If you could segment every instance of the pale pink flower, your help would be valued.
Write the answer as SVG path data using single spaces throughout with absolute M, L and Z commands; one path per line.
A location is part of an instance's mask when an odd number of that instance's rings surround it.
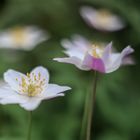
M 73 37 L 71 41 L 67 40 L 62 40 L 62 45 L 66 50 L 63 52 L 69 57 L 61 58 L 54 58 L 55 61 L 61 62 L 73 64 L 78 68 L 82 70 L 86 70 L 86 71 L 90 70 L 94 70 L 98 71 L 102 73 L 109 73 L 114 71 L 118 69 L 121 65 L 128 64 L 132 63 L 131 59 L 129 56 L 134 50 L 129 46 L 123 49 L 121 53 L 112 52 L 112 42 L 106 45 L 102 46 L 94 44 L 93 44 L 84 38 L 76 35 L 76 36 Z

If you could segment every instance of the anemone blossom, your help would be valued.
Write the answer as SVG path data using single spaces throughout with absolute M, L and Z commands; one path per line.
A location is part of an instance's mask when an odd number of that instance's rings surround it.
M 1 31 L 0 34 L 0 48 L 6 48 L 22 50 L 32 50 L 37 45 L 43 41 L 47 40 L 49 37 L 49 35 L 44 31 L 35 26 L 19 26 L 11 28 L 10 28 L 4 31 Z
M 96 9 L 88 6 L 84 6 L 80 8 L 80 13 L 83 18 L 87 23 L 88 24 L 98 30 L 111 32 L 120 30 L 121 29 L 125 27 L 125 23 L 124 22 L 119 16 L 112 13 L 109 10 L 105 9 Z
M 131 58 L 129 56 L 134 50 L 129 46 L 123 49 L 121 53 L 112 52 L 112 42 L 106 45 L 99 45 L 93 44 L 85 39 L 85 38 L 76 35 L 76 36 L 73 37 L 72 41 L 67 40 L 62 40 L 62 45 L 66 50 L 63 52 L 69 57 L 61 58 L 54 58 L 55 61 L 61 62 L 73 64 L 78 68 L 82 70 L 88 71 L 89 70 L 94 70 L 103 73 L 109 73 L 114 71 L 118 69 L 121 65 L 132 64 L 133 62 Z
M 27 73 L 27 75 L 21 73 L 11 69 L 4 73 L 4 79 L 6 83 L 0 86 L 0 104 L 18 104 L 26 110 L 31 111 L 37 108 L 41 102 L 42 100 L 46 100 L 60 96 L 64 96 L 64 94 L 63 92 L 67 90 L 70 90 L 70 87 L 64 86 L 60 86 L 56 84 L 50 84 L 49 81 L 49 74 L 47 69 L 43 67 L 39 66 L 32 70 L 31 73 Z

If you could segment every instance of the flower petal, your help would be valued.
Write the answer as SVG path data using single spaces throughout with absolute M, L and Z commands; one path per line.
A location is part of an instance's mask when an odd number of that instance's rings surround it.
M 48 99 L 60 96 L 64 96 L 64 94 L 62 92 L 72 89 L 70 87 L 66 86 L 60 86 L 56 84 L 48 84 L 47 88 L 46 89 L 43 94 L 43 98 L 46 99 Z
M 25 28 L 26 32 L 26 40 L 23 45 L 23 47 L 27 50 L 31 50 L 32 49 L 38 44 L 43 41 L 44 41 L 49 38 L 49 35 L 45 32 L 42 30 L 41 30 L 38 28 L 34 26 L 28 26 Z
M 102 59 L 104 62 L 106 64 L 110 62 L 111 52 L 112 46 L 112 42 L 110 42 L 105 48 L 103 54 Z
M 87 66 L 92 69 L 98 71 L 102 73 L 105 73 L 105 68 L 103 60 L 100 58 L 96 58 L 92 56 L 89 54 L 88 53 L 85 57 L 84 62 L 83 60 L 83 65 Z
M 48 84 L 49 80 L 49 73 L 47 69 L 48 68 L 41 67 L 43 66 L 39 66 L 35 68 L 30 72 L 32 73 L 30 73 L 32 80 L 34 80 L 34 76 L 35 74 L 36 78 L 38 78 L 40 74 L 40 80 L 46 79 L 45 80 L 46 84 Z
M 82 70 L 90 70 L 90 68 L 84 65 L 82 65 L 82 60 L 79 59 L 79 58 L 72 56 L 74 57 L 64 58 L 54 58 L 53 60 L 60 62 L 69 63 L 69 64 L 73 64 L 78 68 Z
M 83 59 L 85 55 L 86 54 L 82 52 L 77 49 L 70 49 L 63 52 L 68 55 L 70 57 L 76 57 L 82 60 L 83 60 Z
M 10 69 L 8 71 L 4 73 L 4 80 L 9 84 L 12 89 L 18 92 L 20 89 L 20 84 L 22 80 L 23 77 L 26 81 L 27 83 L 27 79 L 26 75 L 23 74 L 14 70 Z
M 116 70 L 124 63 L 126 62 L 122 61 L 130 54 L 134 52 L 134 50 L 129 46 L 124 49 L 123 50 L 121 53 L 112 54 L 110 60 L 111 58 L 111 63 L 108 65 L 106 65 L 106 72 L 108 73 L 112 72 Z
M 0 48 L 14 48 L 14 44 L 12 38 L 11 38 L 9 33 L 7 32 L 2 32 L 4 33 L 0 33 Z
M 19 94 L 13 90 L 7 85 L 6 85 L 0 88 L 0 103 L 3 104 L 14 104 L 23 103 L 27 101 L 27 97 Z
M 66 49 L 78 49 L 80 51 L 87 51 L 87 48 L 91 45 L 90 42 L 83 37 L 79 35 L 74 35 L 73 34 L 72 39 L 70 42 L 68 39 L 63 39 L 61 42 L 62 46 Z
M 66 39 L 62 40 L 61 42 L 62 46 L 67 50 L 65 51 L 64 52 L 64 53 L 71 57 L 72 57 L 74 56 L 80 58 L 78 59 L 83 59 L 85 54 L 86 53 L 88 49 L 91 45 L 86 39 L 79 35 L 74 35 L 73 37 L 72 35 L 72 40 L 70 41 Z
M 41 99 L 41 98 L 32 97 L 28 97 L 28 100 L 24 103 L 19 104 L 21 107 L 28 111 L 32 111 L 36 109 L 40 104 L 42 100 Z

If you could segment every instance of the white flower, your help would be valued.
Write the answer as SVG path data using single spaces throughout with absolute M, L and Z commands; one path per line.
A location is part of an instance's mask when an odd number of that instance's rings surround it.
M 100 9 L 98 10 L 94 8 L 86 6 L 84 6 L 80 9 L 80 13 L 81 15 L 89 25 L 97 29 L 97 30 L 108 31 L 116 31 L 121 29 L 124 28 L 125 25 L 122 19 L 118 16 L 112 13 L 106 9 Z
M 44 100 L 45 100 L 53 98 L 60 96 L 64 96 L 64 94 L 63 92 L 67 90 L 69 90 L 72 88 L 65 86 L 60 86 L 56 84 L 50 84 L 49 81 L 49 75 L 48 70 L 43 67 L 39 66 L 32 70 L 30 74 L 28 72 L 27 75 L 26 75 L 11 69 L 4 73 L 4 79 L 7 84 L 0 86 L 0 103 L 3 104 L 18 104 L 25 109 L 29 111 L 31 111 L 37 108 L 43 99 Z
M 8 48 L 15 49 L 28 50 L 32 50 L 35 46 L 43 41 L 44 41 L 49 38 L 49 36 L 46 32 L 42 30 L 37 27 L 33 26 L 17 26 L 19 27 L 14 27 L 6 30 L 2 32 L 0 32 L 0 48 Z
M 134 50 L 129 46 L 125 47 L 121 53 L 112 52 L 112 43 L 110 43 L 106 45 L 99 45 L 93 44 L 84 38 L 76 35 L 76 36 L 73 37 L 71 41 L 67 40 L 63 40 L 62 42 L 62 46 L 67 50 L 64 51 L 67 56 L 68 54 L 68 57 L 62 58 L 55 58 L 53 59 L 59 62 L 74 64 L 75 66 L 81 70 L 85 70 L 86 71 L 91 70 L 95 70 L 102 73 L 109 73 L 114 71 L 118 69 L 121 65 L 132 64 L 133 62 L 130 56 L 129 58 L 129 56 Z

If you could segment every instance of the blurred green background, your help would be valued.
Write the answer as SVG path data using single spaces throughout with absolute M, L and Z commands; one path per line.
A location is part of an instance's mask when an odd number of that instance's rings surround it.
M 64 56 L 60 42 L 61 38 L 68 38 L 74 34 L 80 34 L 91 40 L 106 41 L 108 42 L 113 41 L 115 46 L 120 51 L 130 43 L 135 50 L 134 57 L 136 61 L 136 65 L 123 67 L 113 73 L 104 75 L 100 75 L 98 86 L 94 122 L 94 129 L 92 129 L 92 139 L 97 140 L 140 140 L 140 80 L 139 74 L 140 68 L 139 64 L 140 56 L 139 54 L 140 50 L 140 4 L 138 0 L 68 0 L 0 0 L 0 29 L 2 30 L 15 25 L 37 25 L 51 34 L 51 39 L 40 44 L 33 50 L 29 52 L 0 49 L 0 77 L 2 78 L 5 71 L 10 68 L 26 73 L 36 66 L 39 65 L 43 65 L 49 69 L 51 76 L 51 82 L 63 85 L 68 85 L 72 87 L 71 91 L 67 92 L 66 96 L 47 101 L 43 101 L 41 105 L 33 112 L 33 127 L 32 140 L 79 140 L 79 133 L 80 133 L 83 109 L 87 89 L 90 88 L 92 77 L 89 72 L 80 71 L 72 65 L 59 63 L 52 61 L 52 58 L 60 56 Z M 98 32 L 87 25 L 79 15 L 79 7 L 82 5 L 89 5 L 103 8 L 107 8 L 120 15 L 125 21 L 127 25 L 125 29 L 114 33 L 104 33 Z M 17 105 L 6 105 L 4 106 L 0 105 L 0 140 L 24 140 L 26 137 L 28 113 Z

